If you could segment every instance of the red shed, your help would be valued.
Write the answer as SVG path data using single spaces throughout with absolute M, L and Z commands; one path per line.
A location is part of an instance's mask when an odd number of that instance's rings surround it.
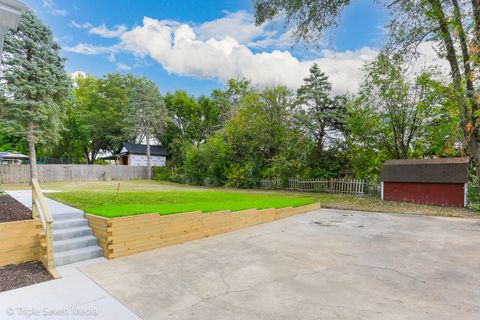
M 382 200 L 405 202 L 409 202 L 442 206 L 465 207 L 467 204 L 467 185 L 469 178 L 469 159 L 466 157 L 462 158 L 449 158 L 406 160 L 389 160 L 384 163 L 381 176 L 381 194 Z

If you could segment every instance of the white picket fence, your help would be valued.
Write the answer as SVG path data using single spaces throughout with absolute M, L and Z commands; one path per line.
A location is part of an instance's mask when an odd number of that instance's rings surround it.
M 119 165 L 58 165 L 42 164 L 38 166 L 38 182 L 72 181 L 102 180 L 106 178 L 116 180 L 124 180 L 147 179 L 147 167 Z M 0 183 L 4 184 L 21 183 L 30 183 L 30 169 L 29 165 L 20 165 L 12 164 L 10 165 L 0 165 Z
M 288 185 L 283 187 L 280 179 L 262 180 L 260 182 L 260 187 L 263 189 L 284 189 L 296 191 L 311 192 L 319 192 L 354 195 L 363 195 L 367 194 L 369 190 L 367 182 L 365 180 L 353 179 L 331 179 L 327 180 L 323 179 L 311 179 L 303 180 L 292 178 L 288 180 Z

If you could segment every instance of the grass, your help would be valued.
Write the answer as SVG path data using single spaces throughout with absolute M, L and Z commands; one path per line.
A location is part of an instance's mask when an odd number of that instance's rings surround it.
M 240 195 L 238 199 L 247 199 L 248 208 L 253 207 L 253 199 L 257 203 L 262 204 L 260 199 L 273 199 L 261 195 L 272 195 L 278 198 L 293 198 L 307 199 L 314 202 L 320 202 L 324 208 L 329 208 L 394 213 L 410 213 L 422 215 L 453 217 L 467 217 L 480 218 L 480 213 L 471 210 L 460 208 L 445 208 L 432 206 L 382 201 L 377 197 L 365 197 L 341 195 L 284 192 L 252 190 L 247 191 L 234 189 L 198 187 L 171 183 L 145 180 L 132 180 L 128 181 L 107 181 L 55 182 L 41 184 L 42 189 L 59 190 L 67 192 L 48 196 L 84 209 L 94 209 L 94 203 L 97 208 L 102 204 L 98 203 L 99 199 L 103 199 L 103 205 L 117 206 L 127 208 L 127 206 L 154 206 L 161 205 L 165 209 L 170 206 L 169 213 L 171 213 L 172 206 L 176 204 L 179 209 L 182 205 L 189 209 L 188 200 L 192 202 L 195 193 L 216 192 L 225 193 L 229 195 Z M 154 194 L 147 197 L 154 202 L 147 203 L 129 202 L 136 200 L 129 199 L 129 193 L 145 193 Z M 164 193 L 175 193 L 180 194 L 180 202 L 158 203 Z M 30 188 L 27 184 L 3 185 L 3 189 L 9 190 Z M 198 204 L 207 209 L 210 203 L 202 203 L 202 199 L 196 199 L 198 205 L 193 205 L 194 210 L 201 210 Z M 120 183 L 119 199 L 115 199 L 115 194 Z M 85 192 L 90 194 L 88 198 L 80 196 Z M 237 202 L 233 208 L 244 208 Z M 212 198 L 216 194 L 209 193 Z M 154 193 L 159 193 L 155 199 Z M 217 203 L 210 206 L 218 206 L 218 200 Z M 255 195 L 260 195 L 258 199 Z
M 298 195 L 246 192 L 212 191 L 175 191 L 153 192 L 126 192 L 117 194 L 113 192 L 76 191 L 50 194 L 49 197 L 81 209 L 88 213 L 108 217 L 115 217 L 138 214 L 149 213 L 169 214 L 196 211 L 210 212 L 224 210 L 230 210 L 234 211 L 253 208 L 261 209 L 268 208 L 278 208 L 292 206 L 300 206 L 310 204 L 315 201 L 311 197 Z

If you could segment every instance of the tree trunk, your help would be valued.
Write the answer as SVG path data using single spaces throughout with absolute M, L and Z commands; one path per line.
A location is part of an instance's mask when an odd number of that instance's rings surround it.
M 317 143 L 316 158 L 319 163 L 322 157 L 324 145 L 325 131 L 325 126 L 324 124 L 320 124 L 320 131 L 317 136 Z
M 146 134 L 146 138 L 147 152 L 147 179 L 149 179 L 149 181 L 152 177 L 152 169 L 151 162 L 150 145 L 149 136 L 150 135 Z
M 34 126 L 33 122 L 29 122 L 28 126 L 27 139 L 29 148 L 30 166 L 31 179 L 37 179 L 38 177 L 37 164 L 36 156 L 35 143 L 36 139 L 34 135 Z
M 461 112 L 461 127 L 464 137 L 464 144 L 468 150 L 468 154 L 476 169 L 477 183 L 477 188 L 480 188 L 480 165 L 479 140 L 477 134 L 478 130 L 472 127 L 475 125 L 475 111 L 468 107 L 469 100 L 464 93 L 465 89 L 469 89 L 463 87 L 464 79 L 467 75 L 462 76 L 453 41 L 450 32 L 447 19 L 445 15 L 440 0 L 428 0 L 432 7 L 434 15 L 439 25 L 440 35 L 443 42 L 444 42 L 447 54 L 446 57 L 449 63 L 451 70 L 451 74 L 456 95 L 455 94 L 456 100 Z

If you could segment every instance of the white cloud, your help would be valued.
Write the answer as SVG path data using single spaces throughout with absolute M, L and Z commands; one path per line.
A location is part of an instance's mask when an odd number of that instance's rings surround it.
M 293 29 L 290 29 L 276 37 L 272 36 L 250 42 L 248 45 L 249 47 L 261 49 L 270 48 L 285 48 L 292 47 L 295 43 L 293 35 Z
M 85 43 L 80 43 L 72 47 L 68 47 L 62 48 L 66 51 L 87 55 L 96 55 L 106 53 L 110 53 L 116 51 L 116 47 L 109 47 L 97 46 Z
M 212 21 L 206 22 L 195 28 L 194 30 L 200 40 L 206 40 L 212 38 L 219 40 L 227 37 L 231 37 L 242 43 L 250 42 L 257 37 L 265 35 L 263 28 L 254 24 L 254 19 L 252 15 L 244 11 L 240 11 L 233 13 L 228 13 L 224 18 L 220 18 Z
M 96 27 L 91 27 L 88 32 L 91 34 L 93 34 L 106 38 L 115 38 L 119 37 L 126 32 L 127 28 L 125 25 L 117 25 L 110 29 L 104 24 L 101 25 Z
M 113 63 L 114 62 L 116 61 L 116 57 L 114 52 L 110 52 L 110 53 L 107 58 L 108 61 Z
M 55 16 L 66 16 L 68 15 L 68 11 L 64 9 L 54 9 L 50 10 L 50 13 Z
M 55 16 L 64 16 L 68 15 L 68 11 L 64 9 L 60 9 L 56 8 L 55 4 L 53 0 L 43 0 L 42 5 L 49 13 Z
M 125 25 L 116 25 L 110 29 L 104 24 L 98 25 L 100 26 L 95 26 L 88 22 L 83 23 L 78 23 L 72 19 L 70 26 L 79 29 L 88 29 L 89 34 L 94 34 L 104 38 L 119 38 L 122 34 L 126 32 L 127 28 Z
M 133 69 L 129 66 L 123 63 L 120 62 L 116 64 L 117 69 L 121 70 L 126 71 L 132 70 Z
M 71 26 L 72 26 L 78 29 L 88 29 L 93 27 L 93 25 L 88 22 L 83 23 L 83 24 L 75 22 L 77 21 L 72 20 L 71 22 Z
M 272 49 L 277 48 L 284 49 L 293 46 L 293 29 L 287 30 L 286 32 L 275 30 L 276 21 L 271 22 L 260 26 L 256 26 L 253 15 L 245 11 L 239 11 L 233 13 L 227 12 L 225 17 L 203 23 L 198 26 L 192 27 L 199 40 L 207 40 L 212 38 L 217 40 L 221 40 L 227 37 L 235 38 L 238 42 L 245 44 L 249 47 L 261 49 L 268 48 Z
M 143 24 L 129 30 L 123 24 L 110 29 L 103 24 L 95 28 L 90 23 L 78 24 L 72 20 L 72 26 L 83 29 L 88 29 L 90 33 L 109 38 L 119 37 L 119 42 L 112 46 L 106 47 L 80 43 L 75 46 L 64 48 L 68 51 L 88 55 L 104 55 L 109 62 L 116 63 L 116 53 L 131 53 L 138 59 L 148 57 L 156 61 L 169 73 L 203 79 L 217 79 L 224 82 L 231 78 L 242 77 L 250 79 L 253 84 L 261 87 L 284 84 L 293 89 L 298 88 L 308 74 L 310 68 L 314 62 L 328 75 L 333 88 L 333 94 L 338 94 L 357 91 L 363 78 L 362 69 L 365 63 L 373 60 L 378 53 L 375 49 L 365 47 L 354 50 L 340 52 L 331 50 L 311 51 L 309 59 L 294 57 L 290 51 L 284 49 L 293 45 L 292 30 L 266 32 L 267 26 L 257 27 L 253 25 L 253 16 L 243 11 L 228 14 L 223 18 L 193 26 L 170 20 L 160 20 L 144 17 Z M 421 46 L 421 59 L 416 60 L 414 68 L 418 71 L 423 64 L 431 65 L 436 59 L 436 54 L 431 45 L 427 44 Z M 118 62 L 115 66 L 120 70 L 131 70 L 131 66 Z
M 362 77 L 361 68 L 365 62 L 370 61 L 376 56 L 377 52 L 369 48 L 363 48 L 355 51 L 337 52 L 324 50 L 320 58 L 302 61 L 295 57 L 288 51 L 274 50 L 270 52 L 255 53 L 246 45 L 229 36 L 219 39 L 210 38 L 205 40 L 198 40 L 194 29 L 188 25 L 172 26 L 151 18 L 145 17 L 142 26 L 137 27 L 123 34 L 121 38 L 123 49 L 141 56 L 149 56 L 161 64 L 164 69 L 173 74 L 189 76 L 202 79 L 218 79 L 224 82 L 230 78 L 240 76 L 250 79 L 254 85 L 264 86 L 284 84 L 293 89 L 298 88 L 302 83 L 312 63 L 318 63 L 322 70 L 328 74 L 333 85 L 336 94 L 357 90 Z

